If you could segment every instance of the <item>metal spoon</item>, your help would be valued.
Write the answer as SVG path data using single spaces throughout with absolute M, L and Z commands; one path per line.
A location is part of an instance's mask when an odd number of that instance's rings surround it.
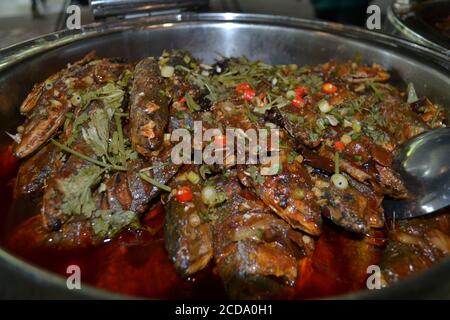
M 410 199 L 401 201 L 386 199 L 383 202 L 383 206 L 387 214 L 389 214 L 398 219 L 412 218 L 432 213 L 450 205 L 450 128 L 441 128 L 431 130 L 419 135 L 403 144 L 395 154 L 393 168 L 399 173 L 404 180 L 411 195 Z

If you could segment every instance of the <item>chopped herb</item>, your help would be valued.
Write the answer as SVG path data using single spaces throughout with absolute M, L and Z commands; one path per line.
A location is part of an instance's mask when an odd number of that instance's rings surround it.
M 324 119 L 322 118 L 318 118 L 316 121 L 316 127 L 318 130 L 320 132 L 326 129 L 326 125 Z
M 289 153 L 287 160 L 289 164 L 292 164 L 297 156 L 298 156 L 298 153 L 293 150 Z
M 214 119 L 212 113 L 210 112 L 204 112 L 202 115 L 202 120 L 208 123 L 208 124 L 212 124 L 214 123 Z
M 207 185 L 202 189 L 201 196 L 203 202 L 210 207 L 214 207 L 226 201 L 228 196 L 226 192 L 223 192 L 217 191 L 215 187 L 211 185 Z
M 75 140 L 78 135 L 81 125 L 89 119 L 89 117 L 87 113 L 85 112 L 80 115 L 81 116 L 76 117 L 72 125 L 72 130 L 69 137 L 66 144 L 70 146 Z
M 177 111 L 175 115 L 175 117 L 179 120 L 183 120 L 184 118 L 184 112 L 182 111 Z
M 94 91 L 89 91 L 85 93 L 81 96 L 83 104 L 82 105 L 85 109 L 92 101 L 97 100 L 102 100 L 105 105 L 112 110 L 119 109 L 122 103 L 124 96 L 124 90 L 118 86 L 112 83 L 109 83 L 104 86 Z
M 152 170 L 157 168 L 161 168 L 166 166 L 170 164 L 167 162 L 163 162 L 165 163 L 161 163 L 153 165 L 149 167 L 144 168 L 139 170 L 139 172 L 144 172 Z
M 189 171 L 189 173 L 187 175 L 187 179 L 193 184 L 198 184 L 200 181 L 200 177 L 197 173 L 193 171 Z
M 202 164 L 199 169 L 200 176 L 205 180 L 206 178 L 206 174 L 210 174 L 212 173 L 210 169 L 207 165 L 203 164 Z
M 125 166 L 128 160 L 137 159 L 137 154 L 131 147 L 129 142 L 124 138 L 123 133 L 121 117 L 123 116 L 119 113 L 115 113 L 114 116 L 116 131 L 113 133 L 109 148 L 110 155 L 109 158 L 115 164 L 119 163 Z
M 316 93 L 321 91 L 322 89 L 323 82 L 322 78 L 316 75 L 301 75 L 299 79 L 300 83 L 311 88 L 312 93 Z
M 436 111 L 435 109 L 435 113 L 430 123 L 430 127 L 433 128 L 435 127 L 435 124 L 441 112 L 443 112 L 443 109 L 437 106 Z
M 297 200 L 301 200 L 305 198 L 305 193 L 303 189 L 297 188 L 295 188 L 293 194 L 293 198 Z
M 287 118 L 289 121 L 296 123 L 303 124 L 304 122 L 304 117 L 301 116 L 296 114 L 286 112 L 284 114 Z
M 247 118 L 253 123 L 257 123 L 258 119 L 256 115 L 254 115 L 252 111 L 250 109 L 246 108 L 245 110 Z
M 78 152 L 52 139 L 50 141 L 64 151 L 67 152 L 84 160 L 92 163 L 105 168 L 108 169 L 120 171 L 127 171 L 127 168 L 122 166 L 112 165 L 97 160 Z
M 121 78 L 117 83 L 120 87 L 124 88 L 128 86 L 133 76 L 133 73 L 129 70 L 128 69 L 123 73 L 125 74 L 122 74 Z
M 96 235 L 102 238 L 111 238 L 115 236 L 119 231 L 128 226 L 135 228 L 139 227 L 139 222 L 138 217 L 136 213 L 132 211 L 127 211 L 119 209 L 112 209 L 108 210 L 97 210 L 92 213 L 94 217 L 91 222 L 92 229 Z
M 383 89 L 391 91 L 392 89 L 392 87 L 386 84 L 384 84 L 372 81 L 367 81 L 366 84 L 367 87 L 371 89 L 374 93 L 374 96 L 377 100 L 382 101 L 384 96 L 383 97 L 382 91 Z
M 335 130 L 331 128 L 331 129 L 328 130 L 329 135 L 333 137 L 337 135 L 338 134 L 336 130 L 335 132 Z
M 250 175 L 255 184 L 260 185 L 264 183 L 264 179 L 258 170 L 255 166 L 249 166 L 249 167 L 247 170 L 247 171 Z
M 256 234 L 255 235 L 258 240 L 263 240 L 264 238 L 264 230 L 265 229 L 259 228 L 256 230 Z
M 89 218 L 96 207 L 95 201 L 92 195 L 92 188 L 96 186 L 101 180 L 101 176 L 104 170 L 97 166 L 90 166 L 84 167 L 77 172 L 77 173 L 66 178 L 57 180 L 58 182 L 58 188 L 62 194 L 62 199 L 61 210 L 66 214 L 70 216 L 73 215 L 82 215 Z
M 311 132 L 309 134 L 309 139 L 312 141 L 317 141 L 319 139 L 319 135 L 317 133 Z
M 83 138 L 92 148 L 98 157 L 106 156 L 108 152 L 109 130 L 109 118 L 107 113 L 105 109 L 96 109 L 91 115 L 89 124 L 88 128 L 82 128 L 82 134 Z
M 190 95 L 191 94 L 187 93 L 185 95 L 186 100 L 186 104 L 191 112 L 200 111 L 201 109 L 201 108 L 194 100 Z
M 334 157 L 335 170 L 335 174 L 339 174 L 340 161 L 338 160 L 340 160 L 339 153 L 337 152 L 335 152 Z
M 99 186 L 98 191 L 99 192 L 101 193 L 106 191 L 107 189 L 107 187 L 105 183 L 101 183 Z
M 217 220 L 217 215 L 207 212 L 198 212 L 198 214 L 200 218 L 203 222 L 211 222 Z

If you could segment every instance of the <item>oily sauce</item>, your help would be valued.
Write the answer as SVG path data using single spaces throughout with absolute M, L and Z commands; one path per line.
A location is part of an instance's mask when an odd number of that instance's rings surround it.
M 8 146 L 0 149 L 0 243 L 2 247 L 27 261 L 43 268 L 65 276 L 68 265 L 76 265 L 80 267 L 82 281 L 101 289 L 138 297 L 170 299 L 218 299 L 227 298 L 219 278 L 215 273 L 212 265 L 187 280 L 177 275 L 165 250 L 163 236 L 164 211 L 161 206 L 155 207 L 142 221 L 144 228 L 139 231 L 125 230 L 114 239 L 94 247 L 72 248 L 62 248 L 52 243 L 45 236 L 39 213 L 40 199 L 23 199 L 13 201 L 12 194 L 14 180 L 18 167 L 18 162 L 12 154 L 12 148 Z M 282 298 L 292 299 L 324 297 L 351 292 L 364 288 L 367 275 L 367 267 L 379 261 L 381 249 L 368 241 L 354 237 L 331 225 L 325 225 L 323 233 L 316 243 L 316 249 L 313 255 L 300 261 L 299 276 L 291 295 Z

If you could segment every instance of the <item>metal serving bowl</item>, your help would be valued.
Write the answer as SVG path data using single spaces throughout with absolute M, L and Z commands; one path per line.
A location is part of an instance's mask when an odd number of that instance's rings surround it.
M 387 11 L 387 18 L 385 30 L 389 33 L 403 37 L 417 43 L 422 44 L 446 55 L 450 59 L 450 41 L 449 37 L 439 33 L 433 25 L 442 18 L 446 18 L 450 13 L 450 1 L 442 0 L 418 0 L 402 1 L 398 0 L 392 2 Z
M 282 63 L 315 64 L 332 59 L 343 61 L 353 58 L 356 52 L 361 53 L 367 63 L 376 62 L 391 70 L 395 82 L 414 82 L 418 93 L 428 96 L 441 105 L 450 106 L 449 62 L 447 57 L 424 47 L 388 36 L 337 24 L 273 16 L 225 13 L 221 14 L 186 14 L 98 23 L 86 26 L 80 30 L 55 33 L 13 46 L 0 51 L 0 131 L 14 131 L 20 120 L 19 105 L 34 84 L 50 75 L 71 61 L 77 60 L 94 48 L 99 56 L 122 57 L 130 61 L 135 61 L 148 55 L 158 55 L 165 49 L 180 48 L 189 50 L 197 57 L 207 62 L 211 62 L 223 56 L 238 56 L 245 55 L 252 59 L 260 59 L 271 64 Z M 117 298 L 122 296 L 83 285 L 81 290 L 67 290 L 66 279 L 31 265 L 0 248 L 0 294 L 4 297 L 39 298 Z M 450 259 L 445 259 L 424 272 L 406 279 L 385 289 L 353 293 L 339 298 L 450 297 L 450 282 L 444 282 L 450 272 Z M 1 135 L 0 144 L 7 143 L 5 135 Z

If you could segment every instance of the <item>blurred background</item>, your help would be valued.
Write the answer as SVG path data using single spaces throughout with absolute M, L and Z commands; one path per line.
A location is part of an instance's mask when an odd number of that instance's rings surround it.
M 369 4 L 377 4 L 381 9 L 382 17 L 384 18 L 386 10 L 391 0 L 377 0 L 373 1 L 365 0 L 210 0 L 208 6 L 199 8 L 200 11 L 209 11 L 214 12 L 221 11 L 236 12 L 261 13 L 291 16 L 312 19 L 318 19 L 356 25 L 363 26 L 367 17 L 366 9 Z M 93 23 L 94 17 L 90 9 L 88 0 L 18 0 L 10 1 L 0 0 L 0 49 L 5 47 L 40 35 L 52 32 L 65 28 L 67 6 L 74 4 L 79 5 L 81 9 L 81 24 Z

